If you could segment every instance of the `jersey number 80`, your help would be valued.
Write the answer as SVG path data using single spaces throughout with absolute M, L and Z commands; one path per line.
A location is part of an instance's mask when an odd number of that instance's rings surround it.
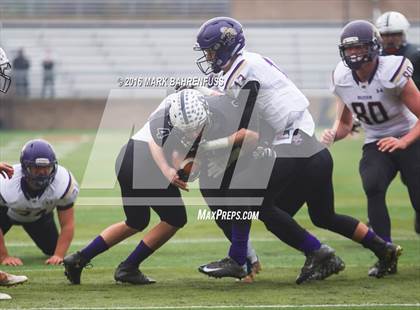
M 386 122 L 389 118 L 383 105 L 378 101 L 372 101 L 367 103 L 367 111 L 365 105 L 361 102 L 352 102 L 351 104 L 354 112 L 359 120 L 367 124 L 371 125 L 376 124 L 380 124 Z

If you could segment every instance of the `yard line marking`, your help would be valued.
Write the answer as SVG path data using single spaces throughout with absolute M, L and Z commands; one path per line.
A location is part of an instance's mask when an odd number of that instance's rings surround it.
M 210 306 L 202 305 L 180 306 L 151 306 L 129 307 L 66 307 L 58 308 L 56 307 L 52 308 L 48 307 L 32 308 L 18 308 L 24 310 L 102 310 L 106 309 L 125 310 L 133 310 L 137 309 L 141 310 L 176 309 L 217 309 L 232 308 L 236 309 L 240 308 L 245 309 L 269 309 L 273 308 L 280 309 L 289 309 L 312 308 L 374 308 L 380 307 L 384 308 L 395 307 L 419 307 L 420 303 L 403 303 L 387 304 L 366 303 L 362 304 L 319 304 L 297 305 L 283 304 L 269 305 L 208 305 Z
M 211 243 L 224 243 L 228 242 L 226 238 L 198 238 L 196 239 L 176 239 L 167 241 L 170 244 L 188 244 Z M 28 241 L 29 242 L 7 242 L 7 247 L 31 247 L 36 245 L 32 242 Z M 280 240 L 273 238 L 251 238 L 251 242 L 281 242 Z M 350 242 L 349 240 L 343 237 L 337 238 L 330 238 L 320 237 L 319 240 L 324 241 L 332 241 L 336 242 L 343 241 Z M 394 241 L 410 241 L 419 240 L 419 237 L 413 236 L 414 237 L 393 238 Z M 72 242 L 71 245 L 80 246 L 86 245 L 92 240 L 78 240 Z M 133 240 L 128 241 L 123 241 L 118 244 L 126 245 L 136 245 L 140 242 Z

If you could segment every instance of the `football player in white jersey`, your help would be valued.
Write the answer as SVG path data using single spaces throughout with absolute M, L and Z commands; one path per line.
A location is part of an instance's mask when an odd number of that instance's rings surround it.
M 10 85 L 11 79 L 9 75 L 5 71 L 11 67 L 5 51 L 0 47 L 0 91 L 4 93 L 8 91 Z M 0 286 L 8 286 L 23 283 L 29 279 L 25 276 L 21 275 L 19 276 L 0 271 Z M 12 166 L 4 162 L 0 162 L 0 177 L 6 178 L 10 179 L 13 175 L 14 171 Z M 7 300 L 12 299 L 10 295 L 4 293 L 0 293 L 0 300 Z
M 61 264 L 74 235 L 74 215 L 73 206 L 78 194 L 78 186 L 76 180 L 68 170 L 58 164 L 55 153 L 51 145 L 46 140 L 37 139 L 26 142 L 22 150 L 19 164 L 13 166 L 13 176 L 9 179 L 0 178 L 0 260 L 3 265 L 17 266 L 24 264 L 20 258 L 9 255 L 5 242 L 4 237 L 12 226 L 20 224 L 43 253 L 50 256 L 44 263 L 55 265 Z M 57 208 L 60 227 L 60 233 L 58 233 L 52 210 Z
M 126 219 L 108 227 L 82 249 L 65 257 L 64 261 L 65 275 L 72 284 L 80 284 L 82 271 L 92 259 L 129 237 L 146 229 L 149 224 L 151 210 L 155 211 L 161 221 L 148 231 L 130 255 L 115 269 L 114 278 L 117 282 L 139 285 L 154 284 L 155 280 L 145 275 L 139 268 L 142 263 L 177 233 L 187 222 L 187 215 L 181 196 L 180 189 L 187 190 L 187 183 L 177 175 L 177 171 L 172 164 L 169 153 L 180 145 L 179 139 L 169 139 L 168 117 L 161 117 L 171 104 L 180 100 L 179 94 L 172 94 L 164 99 L 145 125 L 137 132 L 121 150 L 116 162 L 116 172 L 122 195 L 123 207 Z M 158 148 L 164 145 L 168 148 L 168 156 L 160 159 L 161 165 L 166 164 L 162 170 L 156 165 L 151 150 L 152 146 Z
M 314 123 L 308 110 L 309 102 L 302 93 L 270 59 L 244 50 L 245 40 L 242 27 L 238 21 L 225 17 L 218 17 L 205 22 L 200 28 L 195 49 L 205 54 L 196 63 L 204 74 L 219 74 L 218 80 L 224 80 L 224 84 L 218 87 L 218 92 L 223 92 L 238 100 L 238 113 L 243 113 L 238 128 L 238 133 L 245 128 L 258 131 L 258 119 L 262 119 L 270 125 L 275 133 L 271 145 L 277 155 L 273 167 L 260 212 L 260 218 L 269 230 L 284 242 L 305 253 L 307 259 L 296 283 L 301 283 L 309 279 L 322 279 L 343 269 L 343 263 L 328 246 L 323 246 L 310 234 L 299 229 L 292 217 L 306 201 L 311 219 L 315 225 L 333 231 L 357 242 L 370 249 L 379 259 L 380 265 L 377 277 L 384 276 L 387 269 L 395 265 L 401 250 L 398 246 L 388 244 L 367 228 L 365 224 L 351 217 L 335 213 L 334 206 L 332 178 L 332 160 L 329 152 L 314 137 Z M 244 247 L 250 230 L 243 226 L 238 229 L 238 240 L 235 239 L 235 229 L 232 230 L 232 246 L 227 259 L 205 265 L 201 271 L 212 276 L 212 270 L 217 270 L 216 276 L 220 276 L 222 269 L 227 274 L 243 262 Z M 261 166 L 253 164 L 249 168 L 258 171 Z M 225 186 L 229 186 L 230 180 L 226 178 Z
M 420 94 L 411 77 L 413 70 L 412 64 L 408 59 L 401 56 L 379 56 L 381 47 L 379 33 L 371 23 L 361 20 L 357 20 L 349 23 L 343 28 L 340 39 L 339 51 L 343 61 L 339 63 L 333 73 L 333 91 L 338 98 L 337 109 L 337 118 L 332 129 L 326 130 L 322 137 L 322 142 L 329 144 L 342 139 L 348 135 L 352 126 L 352 112 L 361 122 L 366 134 L 362 157 L 359 169 L 368 203 L 368 216 L 373 229 L 382 239 L 391 242 L 391 224 L 385 200 L 386 191 L 389 185 L 399 171 L 407 186 L 411 202 L 416 214 L 415 230 L 420 234 L 420 140 Z M 377 264 L 371 268 L 369 274 L 373 276 L 377 274 Z M 387 272 L 394 274 L 397 270 L 396 265 Z

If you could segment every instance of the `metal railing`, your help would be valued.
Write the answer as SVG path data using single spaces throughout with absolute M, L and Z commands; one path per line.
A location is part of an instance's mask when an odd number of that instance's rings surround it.
M 0 3 L 0 19 L 27 18 L 33 19 L 44 18 L 58 19 L 63 18 L 79 19 L 88 18 L 108 18 L 153 19 L 160 18 L 169 19 L 195 19 L 204 17 L 223 16 L 229 15 L 230 11 L 230 0 L 214 0 L 210 1 L 204 0 L 112 0 L 105 1 L 97 0 L 3 0 Z

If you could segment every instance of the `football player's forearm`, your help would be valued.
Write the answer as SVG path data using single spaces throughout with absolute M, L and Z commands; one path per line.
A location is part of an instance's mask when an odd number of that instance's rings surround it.
M 149 147 L 153 158 L 156 164 L 161 170 L 162 171 L 164 171 L 170 168 L 170 167 L 166 159 L 163 151 L 161 147 L 159 146 L 153 141 L 153 140 L 149 142 Z
M 420 120 L 418 120 L 415 125 L 407 134 L 400 138 L 401 140 L 405 142 L 408 147 L 410 145 L 418 139 L 420 138 Z
M 350 124 L 346 124 L 340 121 L 336 121 L 333 128 L 335 131 L 336 132 L 334 141 L 338 141 L 344 139 L 351 131 L 352 125 Z
M 57 244 L 54 255 L 61 257 L 64 257 L 73 239 L 74 233 L 74 227 L 63 227 L 61 230 L 57 243 Z
M 229 137 L 230 143 L 235 146 L 241 146 L 244 151 L 250 151 L 255 149 L 258 144 L 259 135 L 257 132 L 242 128 L 237 132 L 233 134 Z

